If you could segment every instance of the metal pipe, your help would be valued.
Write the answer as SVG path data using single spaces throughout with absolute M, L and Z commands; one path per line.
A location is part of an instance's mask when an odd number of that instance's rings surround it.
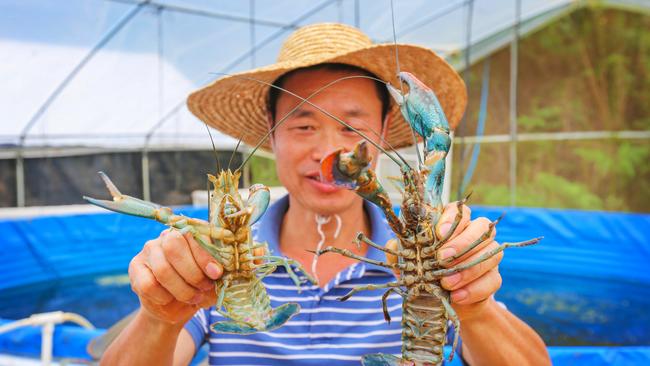
M 359 0 L 354 0 L 354 23 L 356 28 L 360 28 L 360 4 Z
M 25 184 L 24 173 L 24 160 L 23 153 L 22 149 L 18 149 L 16 156 L 16 203 L 17 207 L 25 207 L 25 187 L 24 182 Z
M 146 201 L 151 201 L 150 186 L 150 179 L 149 162 L 148 151 L 146 148 L 142 150 L 142 159 L 141 163 L 142 167 L 141 166 L 142 172 L 142 177 L 143 199 Z
M 25 203 L 25 185 L 24 168 L 22 152 L 28 133 L 38 120 L 45 112 L 61 93 L 64 89 L 85 66 L 132 18 L 148 3 L 148 0 L 140 3 L 119 20 L 117 24 L 106 33 L 102 38 L 86 55 L 73 69 L 53 91 L 30 119 L 22 130 L 19 138 L 16 169 L 16 198 L 18 207 L 24 207 Z
M 158 74 L 158 110 L 159 118 L 163 112 L 164 90 L 164 64 L 162 59 L 163 57 L 163 42 L 162 15 L 163 7 L 159 6 L 157 8 L 157 52 Z M 151 201 L 150 181 L 149 158 L 149 143 L 153 133 L 151 130 L 145 137 L 145 139 L 141 154 L 141 173 L 142 183 L 143 199 L 146 201 Z
M 284 34 L 284 33 L 287 28 L 280 29 L 261 41 L 258 45 L 254 45 L 251 49 L 243 54 L 220 71 L 222 72 L 230 72 L 230 70 L 238 65 L 251 55 L 255 54 L 257 49 L 264 46 Z M 147 134 L 145 138 L 145 143 L 149 143 L 148 142 L 154 132 L 159 128 L 186 104 L 186 98 L 184 98 L 172 108 L 161 118 L 156 122 Z M 322 9 L 332 4 L 335 0 L 327 0 L 303 14 L 294 21 L 294 23 L 299 23 L 308 18 Z M 211 82 L 215 78 L 214 76 L 209 78 L 206 82 Z
M 51 365 L 52 359 L 53 344 L 54 324 L 50 322 L 43 325 L 41 335 L 42 342 L 41 347 L 41 362 L 43 366 L 47 366 Z
M 255 16 L 255 0 L 249 0 L 250 21 L 249 25 L 250 29 L 250 38 L 251 48 L 253 51 L 251 54 L 251 68 L 256 68 L 256 49 L 255 51 L 256 37 L 255 24 L 254 20 Z
M 73 69 L 47 98 L 45 102 L 41 105 L 37 111 L 30 119 L 21 132 L 19 145 L 23 146 L 28 132 L 64 89 L 85 66 L 130 20 L 149 2 L 145 1 L 140 3 L 119 20 L 117 24 L 106 33 L 102 38 L 86 55 Z
M 470 67 L 471 44 L 472 26 L 473 18 L 474 0 L 467 1 L 466 18 L 465 48 L 464 57 L 464 66 L 462 74 L 468 95 L 469 95 L 470 85 L 470 76 L 471 72 Z M 465 157 L 467 153 L 464 145 L 465 141 L 464 136 L 464 132 L 468 117 L 468 112 L 470 108 L 470 98 L 468 98 L 466 107 L 465 108 L 466 111 L 460 123 L 454 131 L 460 136 L 458 149 L 460 155 L 459 159 L 458 178 L 457 200 L 461 200 L 462 190 L 462 183 L 465 175 L 464 171 Z
M 516 206 L 517 182 L 516 183 L 517 173 L 517 102 L 518 50 L 519 30 L 521 15 L 521 0 L 515 0 L 516 4 L 515 22 L 513 39 L 511 43 L 510 58 L 510 135 L 509 158 L 510 163 L 509 172 L 510 206 Z
M 258 24 L 267 26 L 296 29 L 300 26 L 297 22 L 291 23 L 284 23 L 266 19 L 252 19 L 249 17 L 239 16 L 232 14 L 223 13 L 202 9 L 193 8 L 186 6 L 171 4 L 159 3 L 155 1 L 150 1 L 151 5 L 164 8 L 166 10 L 184 14 L 207 17 L 209 18 L 220 19 L 237 22 L 243 22 L 247 23 L 253 21 Z M 136 4 L 134 1 L 124 0 L 110 0 L 116 2 L 132 4 Z

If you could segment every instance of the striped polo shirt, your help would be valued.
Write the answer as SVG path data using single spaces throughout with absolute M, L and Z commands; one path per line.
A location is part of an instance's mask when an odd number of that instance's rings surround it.
M 344 302 L 336 300 L 356 286 L 371 284 L 381 284 L 395 280 L 393 273 L 382 267 L 359 262 L 343 270 L 323 288 L 305 282 L 300 293 L 282 266 L 263 280 L 274 308 L 288 302 L 297 302 L 301 307 L 301 311 L 280 328 L 269 332 L 261 332 L 249 335 L 215 334 L 209 330 L 209 325 L 225 319 L 212 308 L 199 310 L 185 326 L 191 335 L 198 349 L 207 340 L 209 344 L 209 365 L 322 365 L 327 362 L 337 365 L 359 365 L 361 356 L 370 353 L 388 353 L 397 355 L 401 354 L 401 297 L 395 294 L 389 295 L 387 304 L 392 321 L 389 325 L 384 319 L 381 304 L 383 289 L 359 292 Z M 254 240 L 260 242 L 266 241 L 272 253 L 279 254 L 279 231 L 283 217 L 288 208 L 288 195 L 270 206 L 265 214 L 252 229 Z M 378 207 L 366 202 L 365 208 L 371 223 L 371 241 L 383 245 L 393 236 L 383 214 Z M 385 261 L 384 253 L 370 246 L 366 256 L 372 259 Z

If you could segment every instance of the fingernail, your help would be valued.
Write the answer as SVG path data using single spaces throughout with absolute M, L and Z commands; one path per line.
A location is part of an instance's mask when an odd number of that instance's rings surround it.
M 447 235 L 452 225 L 451 223 L 443 223 L 440 227 L 439 233 L 440 231 L 440 233 L 443 237 Z
M 443 286 L 449 289 L 451 288 L 458 283 L 461 279 L 461 273 L 457 273 L 450 276 L 443 278 L 442 283 L 443 281 Z
M 453 302 L 458 303 L 464 300 L 468 297 L 468 292 L 465 290 L 458 290 L 453 292 L 452 291 L 451 297 Z
M 203 293 L 200 293 L 196 295 L 188 302 L 191 304 L 196 305 L 202 302 L 204 298 L 204 297 Z
M 440 251 L 440 257 L 439 259 L 443 260 L 448 258 L 451 257 L 456 254 L 456 250 L 453 248 L 445 248 Z
M 221 277 L 222 273 L 222 271 L 221 266 L 213 262 L 211 262 L 206 265 L 206 273 L 211 279 L 215 280 Z

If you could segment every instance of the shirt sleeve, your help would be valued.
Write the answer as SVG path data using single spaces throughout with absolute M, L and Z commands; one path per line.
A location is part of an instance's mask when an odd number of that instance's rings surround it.
M 199 349 L 203 344 L 208 334 L 208 326 L 209 310 L 203 309 L 199 309 L 195 314 L 185 325 L 184 327 L 190 334 L 194 342 L 195 346 L 195 351 Z

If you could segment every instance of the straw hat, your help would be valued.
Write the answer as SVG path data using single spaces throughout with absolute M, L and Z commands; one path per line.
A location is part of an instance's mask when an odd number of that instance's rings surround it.
M 224 133 L 239 138 L 246 131 L 243 142 L 251 146 L 256 145 L 268 129 L 266 102 L 270 86 L 236 76 L 250 77 L 272 83 L 282 75 L 295 69 L 323 63 L 341 63 L 359 67 L 394 85 L 398 85 L 394 44 L 373 44 L 369 37 L 356 28 L 347 25 L 334 23 L 320 23 L 298 29 L 287 38 L 280 51 L 277 63 L 219 79 L 207 86 L 192 93 L 187 100 L 189 110 L 200 119 Z M 446 61 L 429 49 L 413 45 L 397 44 L 399 60 L 401 70 L 410 72 L 435 91 L 452 129 L 457 126 L 465 110 L 467 95 L 463 80 Z M 413 142 L 410 128 L 403 118 L 397 105 L 391 101 L 389 112 L 391 117 L 387 138 L 388 143 L 395 148 L 410 146 Z M 270 151 L 270 144 L 267 140 L 262 147 Z

